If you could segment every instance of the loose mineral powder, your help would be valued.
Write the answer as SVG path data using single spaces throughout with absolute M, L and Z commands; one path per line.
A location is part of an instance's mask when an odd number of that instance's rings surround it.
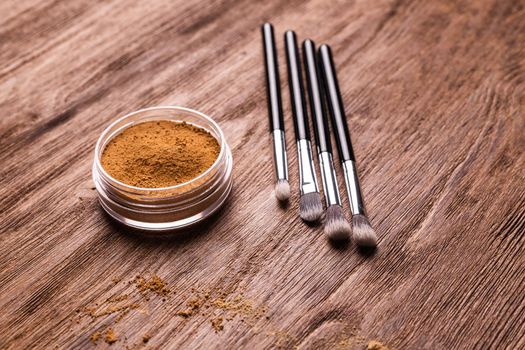
M 114 219 L 128 226 L 152 235 L 167 234 L 171 231 L 186 228 L 204 220 L 218 210 L 225 202 L 231 191 L 233 161 L 231 151 L 219 126 L 208 116 L 187 108 L 167 106 L 150 108 L 133 112 L 115 121 L 103 131 L 96 145 L 93 166 L 93 178 L 102 208 Z
M 102 153 L 101 161 L 102 165 L 109 175 L 126 184 L 144 188 L 157 188 L 173 186 L 189 181 L 199 175 L 212 166 L 220 153 L 220 146 L 217 141 L 208 131 L 184 122 L 177 122 L 164 120 L 145 122 L 131 126 L 120 133 L 109 142 Z

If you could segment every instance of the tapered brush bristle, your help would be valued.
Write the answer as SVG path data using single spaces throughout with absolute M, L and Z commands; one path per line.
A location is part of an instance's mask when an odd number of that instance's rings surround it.
M 275 194 L 276 198 L 280 201 L 287 201 L 290 196 L 290 187 L 288 181 L 286 180 L 281 179 L 276 183 L 275 190 Z
M 344 215 L 342 207 L 339 205 L 332 205 L 327 208 L 325 220 L 325 225 L 324 230 L 329 239 L 334 240 L 345 240 L 349 239 L 352 231 L 349 223 L 346 219 Z
M 353 238 L 356 244 L 360 246 L 367 247 L 373 247 L 377 246 L 377 236 L 375 232 L 371 226 L 369 221 L 366 216 L 359 214 L 357 215 L 353 215 L 352 219 L 353 229 Z
M 312 193 L 308 193 L 301 196 L 300 201 L 300 216 L 304 221 L 313 222 L 318 221 L 322 214 L 322 210 L 323 210 L 320 196 L 318 192 L 314 192 Z

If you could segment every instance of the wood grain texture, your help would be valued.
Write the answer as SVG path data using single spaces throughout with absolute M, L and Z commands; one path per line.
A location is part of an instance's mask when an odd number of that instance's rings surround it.
M 393 349 L 525 349 L 525 45 L 525 4 L 522 0 L 438 1 L 376 0 L 334 1 L 149 1 L 25 0 L 0 2 L 0 150 L 0 228 L 0 348 L 142 348 L 233 349 L 237 348 L 362 349 L 368 339 L 377 339 Z M 380 238 L 379 250 L 371 256 L 360 254 L 354 246 L 334 247 L 323 238 L 322 227 L 307 227 L 299 220 L 296 190 L 287 209 L 280 208 L 272 197 L 273 181 L 259 24 L 270 19 L 277 33 L 292 188 L 297 189 L 297 171 L 281 32 L 295 28 L 301 40 L 307 37 L 332 44 L 370 216 Z M 142 239 L 113 224 L 102 212 L 92 186 L 90 173 L 96 139 L 108 123 L 129 111 L 156 105 L 184 105 L 211 115 L 222 127 L 234 155 L 234 190 L 222 213 L 194 236 L 165 241 Z M 266 310 L 263 317 L 236 316 L 216 332 L 211 325 L 209 312 L 222 312 L 214 309 L 185 318 L 175 315 L 198 290 L 239 295 Z M 74 311 L 126 293 L 141 304 L 117 322 L 115 313 L 92 320 Z M 155 295 L 145 301 L 127 281 L 152 272 L 161 276 L 173 291 L 165 301 Z M 100 341 L 94 346 L 89 335 L 110 325 L 120 337 L 112 346 Z M 147 332 L 152 338 L 145 344 L 140 340 Z

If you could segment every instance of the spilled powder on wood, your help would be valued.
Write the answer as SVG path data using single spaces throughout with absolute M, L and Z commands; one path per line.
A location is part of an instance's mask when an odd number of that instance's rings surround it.
M 241 322 L 247 323 L 252 322 L 266 315 L 267 308 L 263 306 L 254 306 L 254 304 L 250 299 L 244 298 L 243 294 L 238 294 L 232 297 L 225 293 L 220 293 L 213 295 L 208 292 L 203 292 L 193 291 L 194 295 L 186 302 L 186 308 L 176 311 L 176 315 L 185 318 L 198 314 L 198 312 L 204 309 L 203 314 L 208 317 L 212 326 L 216 332 L 224 330 L 224 323 L 232 320 L 237 317 L 240 318 Z
M 221 317 L 217 317 L 210 320 L 210 321 L 213 328 L 216 332 L 222 331 L 224 328 L 223 321 L 225 320 Z
M 94 332 L 90 337 L 91 342 L 94 342 L 92 343 L 97 344 L 97 342 L 100 338 L 101 337 L 101 333 L 97 331 L 98 332 Z
M 133 311 L 148 313 L 149 296 L 159 298 L 165 301 L 167 297 L 174 294 L 166 282 L 156 274 L 149 275 L 139 275 L 125 283 L 133 289 L 134 293 L 120 294 L 105 298 L 103 302 L 97 303 L 77 310 L 81 318 L 87 316 L 93 325 L 103 316 L 115 316 L 111 319 L 103 319 L 109 327 L 105 332 L 94 332 L 89 339 L 94 343 L 101 339 L 110 345 L 120 341 L 124 347 L 128 339 L 124 336 L 121 341 L 114 329 L 123 318 Z M 236 320 L 252 328 L 259 335 L 259 328 L 254 326 L 259 319 L 269 320 L 268 307 L 256 303 L 243 295 L 243 293 L 231 294 L 217 290 L 213 291 L 193 289 L 181 308 L 168 311 L 184 319 L 192 317 L 203 317 L 214 332 L 219 333 L 224 330 L 228 322 Z M 295 339 L 285 332 L 278 329 L 269 323 L 267 335 L 275 339 L 275 348 L 282 348 L 295 343 Z M 138 344 L 147 344 L 153 335 L 148 333 L 137 338 Z
M 135 280 L 136 286 L 140 293 L 144 295 L 150 292 L 162 296 L 166 296 L 170 293 L 170 289 L 167 286 L 166 282 L 157 275 L 155 274 L 147 278 L 141 276 L 137 276 Z
M 136 292 L 131 294 L 114 295 L 107 298 L 102 302 L 97 302 L 91 305 L 76 309 L 79 319 L 75 322 L 79 324 L 81 319 L 85 319 L 86 317 L 90 320 L 90 324 L 94 324 L 96 321 L 104 316 L 115 316 L 108 321 L 110 326 L 116 325 L 133 310 L 141 311 L 147 313 L 147 305 L 143 301 L 149 301 L 149 294 L 160 297 L 164 302 L 171 291 L 165 281 L 156 274 L 148 276 L 138 276 L 128 283 L 134 286 Z M 112 344 L 119 340 L 114 329 L 109 327 L 103 335 L 98 331 L 91 334 L 90 341 L 96 344 L 99 339 L 103 337 L 105 342 Z M 146 334 L 142 339 L 143 342 L 148 342 L 152 335 Z M 118 278 L 113 278 L 112 283 L 116 284 L 123 279 Z M 146 311 L 140 310 L 140 308 L 146 308 Z
M 149 342 L 150 338 L 151 340 L 151 335 L 148 333 L 147 332 L 144 336 L 143 334 L 142 341 L 144 344 Z
M 104 336 L 104 341 L 110 345 L 118 341 L 118 337 L 117 335 L 111 327 L 107 329 Z
M 370 340 L 372 341 L 369 341 L 367 346 L 367 350 L 389 350 L 387 346 L 386 346 L 380 342 L 375 340 Z

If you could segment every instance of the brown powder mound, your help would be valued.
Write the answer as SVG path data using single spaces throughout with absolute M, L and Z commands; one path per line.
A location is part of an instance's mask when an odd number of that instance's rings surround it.
M 178 316 L 184 317 L 186 318 L 191 316 L 199 310 L 201 306 L 203 306 L 206 300 L 207 299 L 196 298 L 192 298 L 186 303 L 187 307 L 187 309 L 176 312 L 177 317 Z
M 140 293 L 144 295 L 148 292 L 152 292 L 160 296 L 167 296 L 171 292 L 167 285 L 165 281 L 155 274 L 154 273 L 151 277 L 147 278 L 141 276 L 137 276 L 135 280 L 135 284 Z
M 104 338 L 105 342 L 111 345 L 112 344 L 118 341 L 118 337 L 117 335 L 112 328 L 108 328 L 105 333 Z
M 187 318 L 194 314 L 192 309 L 187 309 L 185 310 L 181 310 L 176 312 L 176 315 L 182 317 Z
M 101 333 L 97 331 L 98 332 L 94 332 L 90 337 L 90 340 L 96 345 L 98 340 L 100 339 L 101 335 Z
M 367 346 L 367 350 L 389 350 L 387 346 L 384 345 L 380 342 L 374 340 L 370 340 L 372 341 L 369 341 Z
M 208 131 L 187 123 L 163 120 L 145 122 L 131 126 L 110 140 L 103 152 L 101 158 L 101 163 L 104 169 L 114 178 L 129 185 L 146 188 L 155 188 L 171 186 L 186 182 L 198 176 L 210 167 L 217 158 L 220 152 L 220 146 L 218 142 Z
M 217 317 L 210 320 L 212 326 L 216 332 L 222 331 L 224 328 L 223 321 L 225 320 L 221 317 Z
M 151 335 L 148 333 L 147 333 L 142 337 L 142 341 L 144 344 L 148 343 L 151 338 Z

